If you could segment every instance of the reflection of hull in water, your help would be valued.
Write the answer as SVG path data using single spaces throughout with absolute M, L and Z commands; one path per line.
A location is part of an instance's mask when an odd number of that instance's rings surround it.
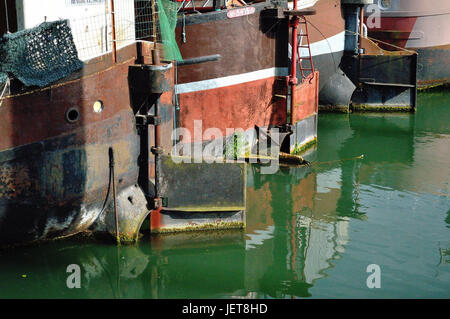
M 42 250 L 14 251 L 6 255 L 0 266 L 0 277 L 2 283 L 11 281 L 11 269 L 14 265 L 14 274 L 26 274 L 27 278 L 1 290 L 0 297 L 41 298 L 182 298 L 207 298 L 216 297 L 241 298 L 282 297 L 287 294 L 295 296 L 307 296 L 307 290 L 317 278 L 316 259 L 309 259 L 315 255 L 307 254 L 307 262 L 313 262 L 311 274 L 309 265 L 304 265 L 305 261 L 298 255 L 294 258 L 295 266 L 294 270 L 287 269 L 283 264 L 289 256 L 289 251 L 282 250 L 280 256 L 276 251 L 280 246 L 272 240 L 266 240 L 261 247 L 250 250 L 246 250 L 242 231 L 225 231 L 224 233 L 208 232 L 163 235 L 153 239 L 144 246 L 121 246 L 117 247 L 91 244 L 80 246 L 75 242 L 71 245 L 70 241 L 53 243 L 44 247 L 46 259 L 39 258 L 37 254 L 42 255 Z M 80 265 L 81 285 L 80 289 L 68 289 L 66 284 L 71 274 L 65 271 L 68 265 Z M 43 281 L 48 289 L 41 290 Z M 312 235 L 311 243 L 318 238 Z M 260 254 L 260 259 L 255 259 L 255 254 Z
M 228 230 L 223 232 L 204 232 L 163 235 L 154 238 L 149 242 L 143 242 L 141 246 L 108 246 L 90 243 L 80 246 L 78 242 L 71 241 L 57 242 L 44 246 L 38 250 L 34 248 L 11 251 L 0 264 L 0 278 L 2 283 L 9 282 L 14 275 L 10 274 L 13 267 L 15 274 L 26 274 L 27 278 L 20 282 L 16 282 L 0 291 L 0 297 L 5 298 L 149 298 L 153 299 L 166 298 L 201 298 L 246 296 L 244 277 L 245 273 L 245 249 L 243 233 L 239 231 Z M 66 272 L 66 267 L 74 264 L 80 266 L 81 287 L 77 289 L 70 289 L 65 285 L 71 273 Z M 45 259 L 41 258 L 43 249 L 46 255 Z M 43 281 L 47 288 L 42 290 Z M 22 285 L 26 283 L 26 290 Z
M 316 280 L 325 277 L 324 272 L 332 266 L 332 261 L 339 258 L 348 240 L 348 218 L 342 217 L 336 221 L 336 209 L 341 193 L 339 189 L 341 174 L 327 174 L 326 179 L 331 188 L 321 191 L 318 187 L 318 180 L 322 173 L 312 172 L 310 168 L 291 169 L 292 176 L 298 175 L 291 182 L 289 187 L 282 189 L 276 186 L 284 178 L 275 176 L 268 176 L 266 180 L 256 180 L 250 176 L 248 180 L 252 182 L 247 193 L 249 217 L 247 224 L 248 236 L 247 245 L 247 272 L 246 279 L 248 291 L 262 291 L 273 297 L 298 296 L 310 296 L 308 289 L 313 286 Z M 258 278 L 264 277 L 265 287 L 260 286 Z M 331 184 L 332 178 L 337 179 Z M 335 189 L 330 186 L 337 185 Z M 276 182 L 277 177 L 281 180 Z
M 375 158 L 379 161 L 394 163 L 400 163 L 407 164 L 413 162 L 414 143 L 414 139 L 410 132 L 414 126 L 414 117 L 407 115 L 387 115 L 383 116 L 374 114 L 367 116 L 352 116 L 349 120 L 350 126 L 355 133 L 352 138 L 348 139 L 343 148 L 350 149 L 355 145 L 359 145 L 358 154 L 364 154 L 364 163 L 370 162 Z M 372 143 L 369 144 L 362 142 L 369 138 L 372 140 L 379 139 L 379 142 L 374 145 L 384 145 L 376 149 Z M 388 149 L 402 149 L 402 152 L 389 152 Z M 380 126 L 386 129 L 380 130 Z

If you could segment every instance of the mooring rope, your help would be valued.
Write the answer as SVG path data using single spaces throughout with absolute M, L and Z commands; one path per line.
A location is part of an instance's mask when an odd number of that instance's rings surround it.
M 0 108 L 3 102 L 3 97 L 6 93 L 7 87 L 9 87 L 10 83 L 9 77 L 8 77 L 6 82 L 5 83 L 4 87 L 1 94 L 0 95 Z
M 336 69 L 336 63 L 333 50 L 329 42 L 327 37 L 322 33 L 318 27 L 317 27 L 310 21 L 306 19 L 307 23 L 309 23 L 313 28 L 317 30 L 327 43 L 328 47 L 329 47 L 334 66 Z M 364 38 L 387 45 L 393 47 L 402 51 L 408 52 L 412 54 L 417 54 L 417 52 L 388 43 L 381 40 L 377 39 L 367 36 L 364 37 Z M 360 36 L 360 32 L 355 32 L 350 30 L 344 29 L 345 32 L 348 32 L 354 35 Z
M 363 37 L 366 38 L 370 40 L 379 42 L 389 46 L 393 47 L 397 49 L 411 53 L 417 53 L 417 52 L 403 48 L 387 42 L 385 42 L 381 40 L 367 36 Z M 323 38 L 327 40 L 327 39 L 317 27 L 312 23 L 308 20 L 306 21 L 312 26 L 321 34 Z M 350 30 L 344 29 L 345 32 L 348 32 L 354 35 L 360 36 L 360 34 L 359 32 L 355 32 Z M 333 27 L 339 27 L 335 25 L 325 22 L 321 24 L 327 25 Z M 327 42 L 329 47 L 332 52 L 331 47 L 328 41 Z
M 346 161 L 355 160 L 364 158 L 364 153 L 360 155 L 355 157 L 342 159 L 333 161 L 321 162 L 310 162 L 304 159 L 304 163 L 300 164 L 285 162 L 280 162 L 280 166 L 289 167 L 301 167 L 308 166 L 308 167 L 324 165 L 329 165 Z
M 319 32 L 324 39 L 327 43 L 328 47 L 329 47 L 330 51 L 334 66 L 335 70 L 337 68 L 333 50 L 328 40 L 325 36 L 320 30 L 319 28 L 318 28 L 312 23 L 307 19 L 304 20 L 308 23 Z
M 378 39 L 367 36 L 363 37 L 366 38 L 370 40 L 379 42 L 384 44 L 387 45 L 391 46 L 398 49 L 402 51 L 405 51 L 413 54 L 417 54 L 417 52 L 415 51 L 409 50 L 405 48 L 400 47 Z M 357 35 L 360 36 L 360 33 L 352 31 L 345 29 L 343 30 L 350 33 L 352 33 L 353 35 Z M 387 52 L 391 52 L 393 51 L 389 51 Z M 380 49 L 382 49 L 381 47 Z
M 346 161 L 361 159 L 364 159 L 364 154 L 361 154 L 361 155 L 354 157 L 341 159 L 339 160 L 323 162 L 315 162 L 311 164 L 318 165 L 324 165 L 322 164 L 328 165 L 336 163 L 338 163 Z
M 329 165 L 337 163 L 341 163 L 345 161 L 351 161 L 359 159 L 364 159 L 364 154 L 361 154 L 361 155 L 354 157 L 341 159 L 339 160 L 330 161 L 322 162 L 314 162 L 310 164 L 316 166 L 325 165 Z

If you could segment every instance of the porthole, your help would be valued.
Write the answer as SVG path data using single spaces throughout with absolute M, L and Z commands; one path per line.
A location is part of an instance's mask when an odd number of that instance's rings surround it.
M 101 113 L 103 111 L 104 107 L 104 105 L 102 101 L 100 100 L 98 100 L 94 102 L 93 107 L 93 111 L 96 113 Z
M 379 0 L 378 2 L 379 6 L 381 9 L 386 10 L 390 8 L 391 4 L 391 0 Z
M 79 110 L 75 107 L 72 107 L 67 110 L 65 114 L 66 121 L 70 122 L 68 123 L 73 123 L 77 122 L 80 118 L 80 114 Z

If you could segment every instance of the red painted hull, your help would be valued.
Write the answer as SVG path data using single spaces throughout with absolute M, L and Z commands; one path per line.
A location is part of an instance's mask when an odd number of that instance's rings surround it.
M 200 15 L 186 15 L 185 22 L 180 18 L 176 31 L 176 37 L 183 59 L 187 59 L 215 54 L 221 54 L 221 60 L 195 65 L 178 67 L 177 88 L 180 98 L 180 111 L 179 116 L 180 126 L 194 132 L 194 120 L 202 120 L 203 131 L 210 127 L 219 128 L 223 134 L 230 134 L 228 129 L 253 129 L 255 125 L 261 127 L 282 125 L 287 123 L 287 101 L 285 97 L 287 93 L 288 52 L 289 30 L 286 20 L 278 20 L 264 12 L 264 4 L 251 6 L 255 8 L 255 13 L 239 17 L 229 18 L 227 13 L 233 10 L 204 13 Z M 298 87 L 303 103 L 296 112 L 296 121 L 299 122 L 317 113 L 317 91 L 314 87 L 318 82 Z M 312 32 L 313 41 L 322 40 L 322 35 L 317 31 Z M 186 35 L 186 42 L 183 41 L 183 31 Z M 316 136 L 316 132 L 308 133 Z M 299 145 L 307 141 L 299 141 Z M 335 32 L 330 29 L 328 34 Z M 201 140 L 197 135 L 197 141 Z
M 193 125 L 195 120 L 202 120 L 203 126 L 203 130 L 213 127 L 219 128 L 225 136 L 227 128 L 232 128 L 253 129 L 255 125 L 261 126 L 276 125 L 281 125 L 286 123 L 286 104 L 285 99 L 275 97 L 273 96 L 281 90 L 276 91 L 277 80 L 274 76 L 270 78 L 219 88 L 188 93 L 180 95 L 180 102 L 181 106 L 180 115 L 180 125 L 188 129 L 192 132 L 195 130 Z

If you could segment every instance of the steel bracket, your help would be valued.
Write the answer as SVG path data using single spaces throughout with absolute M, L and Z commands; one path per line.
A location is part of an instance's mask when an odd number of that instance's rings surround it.
M 163 149 L 160 147 L 151 147 L 151 152 L 155 155 L 159 154 L 158 155 L 164 154 L 163 153 Z
M 162 121 L 160 117 L 152 115 L 136 115 L 136 125 L 139 126 L 157 125 L 161 125 Z
M 167 198 L 163 197 L 158 197 L 154 198 L 154 208 L 167 207 Z
M 160 125 L 162 122 L 160 117 L 151 115 L 148 115 L 147 118 L 147 125 Z

